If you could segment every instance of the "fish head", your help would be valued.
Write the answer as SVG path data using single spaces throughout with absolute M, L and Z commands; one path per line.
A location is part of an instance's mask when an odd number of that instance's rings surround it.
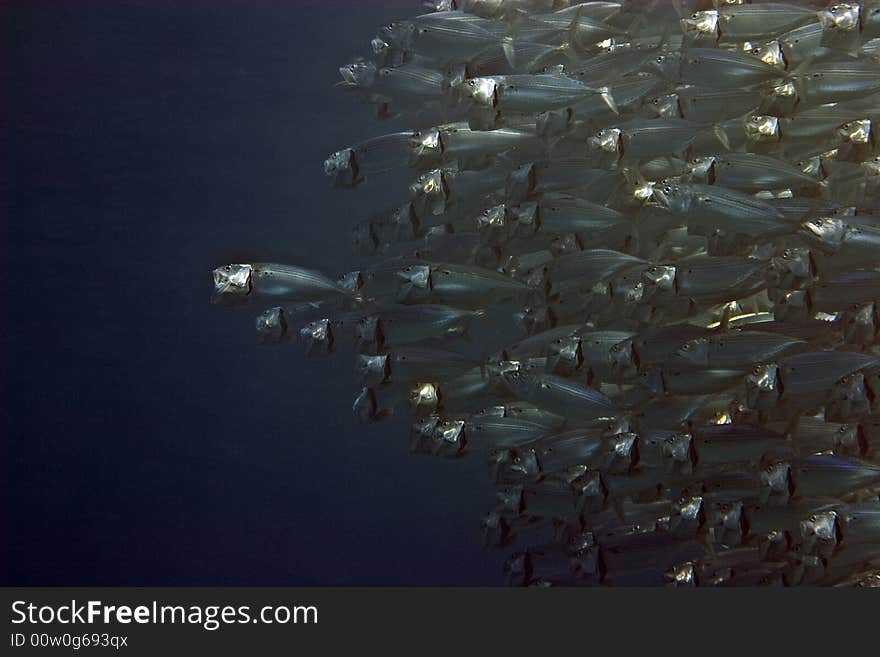
M 518 515 L 525 510 L 525 502 L 523 486 L 513 485 L 503 486 L 496 489 L 496 500 L 498 504 L 498 509 L 507 512 L 511 514 Z M 500 458 L 507 458 L 508 454 L 511 450 L 493 450 L 495 453 L 500 452 L 506 452 Z
M 698 338 L 684 342 L 673 354 L 673 362 L 677 365 L 684 365 L 699 368 L 709 368 L 709 340 L 705 338 Z
M 666 181 L 662 184 L 654 185 L 652 191 L 653 197 L 663 206 L 673 213 L 678 214 L 682 214 L 687 212 L 693 199 L 693 194 L 687 186 L 670 181 Z
M 743 47 L 744 52 L 749 54 L 763 62 L 771 66 L 782 69 L 786 69 L 786 62 L 781 45 L 778 40 L 773 40 L 765 44 L 757 46 L 747 42 Z
M 391 374 L 391 368 L 389 356 L 387 354 L 374 356 L 361 354 L 358 354 L 356 358 L 355 369 L 364 383 L 368 385 L 381 384 L 388 380 Z
M 838 128 L 838 134 L 843 141 L 856 145 L 865 145 L 871 143 L 871 135 L 872 123 L 870 119 L 860 119 L 846 122 Z
M 432 283 L 431 270 L 429 265 L 410 265 L 397 272 L 397 276 L 400 281 L 398 292 L 398 300 L 402 303 L 416 303 L 421 301 L 425 301 L 431 296 Z
M 607 497 L 607 490 L 602 480 L 600 472 L 596 470 L 589 470 L 582 466 L 575 466 L 576 476 L 572 478 L 569 487 L 577 498 L 576 509 L 579 513 L 585 511 L 598 510 L 603 507 Z
M 810 242 L 827 251 L 833 252 L 841 247 L 849 231 L 849 227 L 846 221 L 837 217 L 820 217 L 805 222 L 801 224 L 801 233 L 805 235 Z
M 778 142 L 781 136 L 779 122 L 779 118 L 771 115 L 763 115 L 755 114 L 747 117 L 744 122 L 744 131 L 747 139 L 755 143 L 769 143 Z
M 358 320 L 355 326 L 355 332 L 356 348 L 360 351 L 379 351 L 383 346 L 384 341 L 381 329 L 381 321 L 379 315 L 369 315 Z
M 766 464 L 760 472 L 759 478 L 763 487 L 768 490 L 770 495 L 777 498 L 779 497 L 788 498 L 793 494 L 794 490 L 790 464 L 785 461 L 775 461 Z
M 393 57 L 401 51 L 395 49 L 393 46 L 378 36 L 371 39 L 370 44 L 375 60 L 379 66 L 384 66 L 393 65 L 394 61 Z
M 499 366 L 498 374 L 502 385 L 514 394 L 518 391 L 529 387 L 530 382 L 530 378 L 526 370 L 519 361 L 503 361 Z
M 645 298 L 645 283 L 641 278 L 640 272 L 636 271 L 628 271 L 612 278 L 609 284 L 610 293 L 613 300 L 626 306 L 631 306 L 642 302 Z
M 770 258 L 769 277 L 775 285 L 787 289 L 792 289 L 800 287 L 811 282 L 813 278 L 813 264 L 810 250 L 803 247 L 787 247 L 782 250 L 780 254 Z
M 288 339 L 287 330 L 288 326 L 283 307 L 277 306 L 266 310 L 258 316 L 255 321 L 255 325 L 258 342 L 266 344 L 283 342 Z
M 842 536 L 838 515 L 834 510 L 818 511 L 800 522 L 800 534 L 805 549 L 809 552 L 817 551 L 826 552 L 836 547 Z
M 540 222 L 539 212 L 537 203 L 524 203 L 511 210 L 512 217 L 515 223 L 515 232 L 517 237 L 528 237 L 534 234 L 538 229 Z
M 409 396 L 409 404 L 413 413 L 418 416 L 426 414 L 434 413 L 439 409 L 441 392 L 435 383 L 425 382 L 423 383 L 416 383 L 410 391 Z
M 697 586 L 699 578 L 697 573 L 698 569 L 693 561 L 685 561 L 675 565 L 668 570 L 664 574 L 668 582 L 667 586 L 675 588 L 692 588 Z
M 575 578 L 580 579 L 603 576 L 604 568 L 599 547 L 592 532 L 584 531 L 572 537 L 567 542 L 567 547 L 569 554 L 569 568 L 571 573 Z
M 331 323 L 328 318 L 323 318 L 309 323 L 300 329 L 300 337 L 306 344 L 306 350 L 308 354 L 314 354 L 319 353 L 328 354 L 333 351 L 335 339 Z
M 877 319 L 878 319 L 876 303 L 872 302 L 865 304 L 857 304 L 843 315 L 844 340 L 849 344 L 869 344 L 875 341 L 878 328 Z
M 548 110 L 538 113 L 535 117 L 535 129 L 537 135 L 546 138 L 558 137 L 568 132 L 573 120 L 574 114 L 572 108 L 564 108 L 555 110 Z
M 338 68 L 343 80 L 342 85 L 347 88 L 352 89 L 366 89 L 370 87 L 374 84 L 377 73 L 377 68 L 375 64 L 362 59 L 358 59 L 345 66 Z
M 632 339 L 626 339 L 610 347 L 608 357 L 612 371 L 622 379 L 630 379 L 636 376 L 638 371 L 637 358 Z
M 410 185 L 409 189 L 413 200 L 412 204 L 418 216 L 431 215 L 440 215 L 445 212 L 448 195 L 448 186 L 445 179 L 445 175 L 443 169 L 435 169 L 421 175 Z
M 499 92 L 499 82 L 497 78 L 489 77 L 478 77 L 467 80 L 460 88 L 463 97 L 470 100 L 474 105 L 488 109 L 494 109 L 498 106 Z
M 478 216 L 476 221 L 478 230 L 482 242 L 488 244 L 497 244 L 506 242 L 511 216 L 506 204 L 499 204 L 483 210 Z
M 777 116 L 788 116 L 794 113 L 800 99 L 798 93 L 798 89 L 795 83 L 789 79 L 778 81 L 767 89 L 760 106 L 760 110 L 765 113 Z
M 418 167 L 435 166 L 441 162 L 443 153 L 443 143 L 441 130 L 435 128 L 431 129 L 414 132 L 410 140 L 410 165 Z
M 640 372 L 637 378 L 638 385 L 648 390 L 653 397 L 661 397 L 665 395 L 666 388 L 664 375 L 662 369 L 658 367 L 653 367 Z
M 518 448 L 511 451 L 506 469 L 506 476 L 516 480 L 536 480 L 541 474 L 541 470 L 538 460 L 536 450 L 528 448 Z
M 777 321 L 793 321 L 804 320 L 808 318 L 810 314 L 810 300 L 808 291 L 804 290 L 794 290 L 790 291 L 783 291 L 773 299 L 773 313 Z
M 527 335 L 532 335 L 553 327 L 556 323 L 552 309 L 543 304 L 538 306 L 524 306 L 521 311 L 514 314 L 514 321 L 523 333 Z
M 664 292 L 669 292 L 675 290 L 675 282 L 677 274 L 677 268 L 672 265 L 653 265 L 642 272 L 642 277 L 644 281 L 655 289 Z
M 705 509 L 704 500 L 701 496 L 684 495 L 672 503 L 672 514 L 676 517 L 701 525 L 705 522 Z
M 646 103 L 645 107 L 648 113 L 659 117 L 670 118 L 684 118 L 678 94 L 672 93 L 658 96 L 651 99 Z
M 371 255 L 377 252 L 380 245 L 379 240 L 375 232 L 372 222 L 367 221 L 360 223 L 353 228 L 351 234 L 351 242 L 353 250 L 356 254 L 363 255 Z
M 364 281 L 362 273 L 356 270 L 344 274 L 337 279 L 337 283 L 340 288 L 351 294 L 355 294 L 362 288 Z
M 440 418 L 436 414 L 432 414 L 412 424 L 410 430 L 410 450 L 414 453 L 429 453 L 431 452 L 434 435 L 440 423 Z
M 716 159 L 713 155 L 706 157 L 696 157 L 689 161 L 686 166 L 686 175 L 688 175 L 690 180 L 697 183 L 711 185 L 715 183 L 716 175 Z
M 716 10 L 695 11 L 691 16 L 681 19 L 681 27 L 685 37 L 685 44 L 690 46 L 706 44 L 706 45 L 713 44 L 720 38 L 719 24 L 719 12 Z
M 584 359 L 580 339 L 575 336 L 559 337 L 549 345 L 547 361 L 547 370 L 551 372 L 565 376 L 570 375 L 580 369 L 584 362 Z
M 526 586 L 532 581 L 534 573 L 531 558 L 528 552 L 516 552 L 507 559 L 505 561 L 502 569 L 506 584 L 513 587 L 521 587 Z
M 443 79 L 441 85 L 444 90 L 452 94 L 457 95 L 462 87 L 468 79 L 468 70 L 466 64 L 456 64 L 447 65 L 443 70 Z
M 214 269 L 212 273 L 213 279 L 213 293 L 211 299 L 212 303 L 234 304 L 244 302 L 251 291 L 253 268 L 252 264 L 229 264 Z
M 741 501 L 723 501 L 710 504 L 707 515 L 707 521 L 710 526 L 714 526 L 724 531 L 732 531 L 737 532 L 742 530 L 743 526 L 743 506 Z
M 775 363 L 768 363 L 755 366 L 745 377 L 746 395 L 747 404 L 750 408 L 758 410 L 766 410 L 774 407 L 781 395 L 779 372 L 779 366 Z
M 627 472 L 637 464 L 638 458 L 638 434 L 631 432 L 624 432 L 608 438 L 607 446 L 608 452 L 611 457 L 609 467 L 614 468 L 615 471 Z
M 666 50 L 660 52 L 648 59 L 644 67 L 647 72 L 657 75 L 663 79 L 672 82 L 678 81 L 681 66 L 682 56 L 681 52 L 673 50 Z
M 433 436 L 432 454 L 447 457 L 457 457 L 462 455 L 465 451 L 467 443 L 465 429 L 465 422 L 461 420 L 448 420 L 439 424 L 435 430 Z
M 324 168 L 325 174 L 333 179 L 335 187 L 353 187 L 360 181 L 359 170 L 354 150 L 350 148 L 347 148 L 342 150 L 335 152 L 324 161 Z
M 484 515 L 481 521 L 481 525 L 482 543 L 484 547 L 501 547 L 510 543 L 511 537 L 511 530 L 509 525 L 505 519 L 500 513 L 493 511 Z
M 860 371 L 843 377 L 833 385 L 829 393 L 825 411 L 826 418 L 830 421 L 844 421 L 855 416 L 868 413 L 871 409 L 871 404 L 866 383 L 865 377 Z
M 612 162 L 624 156 L 624 146 L 622 136 L 622 131 L 618 128 L 604 128 L 589 139 L 589 144 L 590 150 L 596 152 L 602 160 L 610 158 Z
M 818 12 L 818 17 L 824 33 L 833 33 L 837 34 L 846 33 L 858 33 L 860 29 L 861 17 L 860 5 L 857 3 L 835 3 L 827 8 Z
M 843 423 L 837 428 L 835 438 L 835 447 L 839 446 L 844 452 L 861 456 L 865 454 L 869 447 L 868 441 L 859 424 L 851 423 Z
M 378 36 L 384 41 L 398 48 L 405 50 L 410 50 L 416 30 L 416 26 L 411 21 L 391 21 L 381 27 Z
M 407 241 L 416 239 L 419 229 L 420 223 L 413 207 L 411 203 L 407 203 L 394 211 L 391 216 L 389 222 L 394 240 Z
M 536 166 L 531 162 L 527 162 L 513 169 L 508 176 L 505 193 L 507 198 L 514 202 L 523 202 L 531 196 L 535 190 L 537 179 Z

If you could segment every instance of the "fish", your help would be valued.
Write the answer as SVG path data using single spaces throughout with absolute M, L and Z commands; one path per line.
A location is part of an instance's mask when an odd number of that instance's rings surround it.
M 534 113 L 575 105 L 593 96 L 600 98 L 605 105 L 615 112 L 616 105 L 608 87 L 592 88 L 559 72 L 554 73 L 520 74 L 467 79 L 462 86 L 462 91 L 470 101 L 481 107 L 504 113 L 509 112 Z
M 803 397 L 811 400 L 817 397 L 824 399 L 831 388 L 842 379 L 857 372 L 876 368 L 880 363 L 877 357 L 856 352 L 822 351 L 800 353 L 782 359 L 777 363 L 768 363 L 756 366 L 747 376 L 746 382 L 749 406 L 753 408 L 763 407 L 766 403 L 775 404 L 781 401 Z
M 673 83 L 692 85 L 701 87 L 727 89 L 734 88 L 746 88 L 769 82 L 783 77 L 778 69 L 748 54 L 708 48 L 683 48 L 679 51 L 669 50 L 658 54 L 647 62 L 645 69 Z
M 731 154 L 695 158 L 689 163 L 686 175 L 694 182 L 719 186 L 751 193 L 755 193 L 763 190 L 784 189 L 819 189 L 819 181 L 807 174 L 797 167 L 773 157 L 754 153 L 729 153 Z
M 495 550 L 504 581 L 514 586 L 847 586 L 876 584 L 880 554 L 877 491 L 880 486 L 880 136 L 880 5 L 876 2 L 693 0 L 669 2 L 570 2 L 566 0 L 429 0 L 422 15 L 403 17 L 365 35 L 365 54 L 339 67 L 341 97 L 370 109 L 352 139 L 323 159 L 328 185 L 350 191 L 347 211 L 319 218 L 333 224 L 326 250 L 350 249 L 352 260 L 341 277 L 295 265 L 235 263 L 212 270 L 214 304 L 256 306 L 252 328 L 265 345 L 303 344 L 306 355 L 353 358 L 358 390 L 351 407 L 357 420 L 408 432 L 410 451 L 425 458 L 472 462 L 495 490 L 476 531 Z M 369 119 L 391 127 L 366 128 Z
M 722 332 L 706 337 L 697 338 L 684 342 L 675 352 L 671 362 L 677 365 L 703 369 L 722 369 L 726 368 L 748 370 L 753 364 L 770 360 L 807 348 L 808 342 L 802 339 L 774 333 L 769 333 L 758 330 L 751 331 L 736 330 Z
M 599 418 L 614 417 L 617 413 L 617 409 L 609 398 L 596 389 L 555 375 L 530 373 L 523 371 L 515 370 L 504 374 L 504 383 L 512 395 L 517 399 L 535 404 L 553 413 L 572 417 L 578 420 L 595 420 Z
M 322 301 L 334 298 L 354 298 L 351 293 L 334 281 L 318 271 L 291 265 L 264 263 L 230 264 L 213 269 L 214 292 L 212 298 L 213 303 L 244 303 L 256 298 L 268 298 L 280 300 L 305 302 L 310 301 Z
M 771 38 L 779 33 L 789 31 L 810 23 L 819 23 L 817 13 L 811 8 L 791 4 L 768 2 L 757 4 L 739 4 L 722 6 L 718 9 L 699 11 L 681 21 L 684 33 L 701 43 L 750 41 Z

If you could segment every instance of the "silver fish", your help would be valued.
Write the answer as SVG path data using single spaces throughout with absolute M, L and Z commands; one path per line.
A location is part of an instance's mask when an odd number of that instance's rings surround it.
M 350 292 L 318 271 L 290 265 L 263 263 L 252 264 L 231 264 L 213 269 L 214 293 L 212 300 L 216 303 L 238 303 L 261 297 L 283 300 L 298 301 L 318 301 L 330 298 L 351 297 Z
M 701 41 L 721 41 L 734 42 L 770 38 L 782 32 L 794 29 L 805 24 L 818 22 L 817 13 L 811 8 L 788 4 L 767 2 L 753 5 L 743 4 L 696 12 L 688 18 L 682 19 L 682 27 L 686 35 L 701 37 Z
M 691 367 L 711 369 L 724 368 L 747 370 L 755 363 L 771 360 L 804 348 L 808 343 L 804 340 L 775 333 L 767 333 L 759 330 L 749 331 L 738 330 L 719 333 L 708 337 L 694 339 L 684 342 L 674 353 L 671 362 Z
M 614 111 L 615 105 L 609 89 L 588 87 L 581 82 L 559 73 L 500 76 L 468 79 L 463 85 L 463 91 L 472 101 L 480 106 L 503 112 L 515 112 L 532 113 L 572 106 L 593 96 L 601 98 L 604 103 Z
M 668 51 L 658 54 L 649 61 L 649 69 L 671 82 L 708 87 L 727 89 L 737 87 L 749 87 L 777 79 L 781 76 L 778 69 L 748 54 L 708 48 L 684 48 L 680 51 Z
M 506 373 L 504 380 L 509 389 L 517 398 L 537 405 L 551 412 L 568 416 L 581 420 L 592 420 L 603 417 L 613 417 L 617 411 L 610 399 L 594 388 L 582 385 L 570 380 L 547 374 L 537 375 L 519 371 Z
M 731 154 L 696 158 L 689 165 L 687 175 L 696 182 L 724 187 L 754 193 L 762 190 L 781 189 L 818 189 L 819 184 L 817 180 L 796 167 L 776 158 L 754 153 L 729 153 Z

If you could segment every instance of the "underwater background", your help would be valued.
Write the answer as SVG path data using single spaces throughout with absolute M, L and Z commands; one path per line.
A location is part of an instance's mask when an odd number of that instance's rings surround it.
M 210 306 L 210 270 L 224 262 L 289 261 L 337 274 L 352 268 L 348 229 L 381 202 L 382 188 L 335 194 L 321 167 L 326 154 L 389 127 L 371 120 L 369 110 L 333 87 L 338 67 L 367 42 L 378 24 L 418 12 L 417 0 L 254 2 L 137 2 L 16 2 L 0 7 L 0 73 L 2 79 L 0 291 L 2 306 L 2 466 L 0 583 L 10 585 L 365 585 L 500 584 L 500 553 L 480 549 L 479 515 L 494 502 L 483 459 L 445 460 L 410 455 L 403 418 L 363 427 L 348 410 L 358 389 L 350 358 L 307 359 L 299 345 L 256 346 L 251 311 Z

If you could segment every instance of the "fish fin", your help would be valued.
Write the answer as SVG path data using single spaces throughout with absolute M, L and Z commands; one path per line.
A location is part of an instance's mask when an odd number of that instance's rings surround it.
M 715 124 L 713 127 L 714 134 L 725 149 L 725 150 L 730 151 L 731 149 L 731 144 L 728 136 L 726 132 L 721 124 Z
M 620 114 L 619 110 L 614 100 L 609 87 L 605 86 L 597 89 L 602 99 L 612 112 L 616 115 Z
M 507 62 L 511 69 L 515 69 L 515 53 L 513 45 L 513 40 L 509 35 L 502 38 L 501 46 Z
M 583 11 L 583 5 L 578 5 L 578 7 L 568 29 L 569 35 L 569 42 L 576 47 L 580 47 L 581 45 L 578 36 L 578 28 Z

